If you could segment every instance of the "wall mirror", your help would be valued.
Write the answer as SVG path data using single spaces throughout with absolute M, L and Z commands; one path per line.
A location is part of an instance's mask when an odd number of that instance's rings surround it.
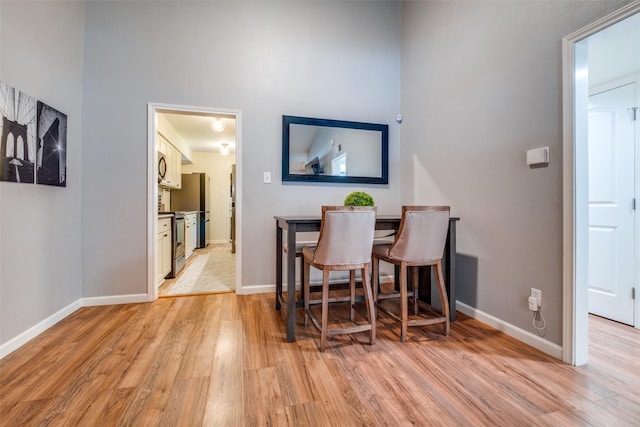
M 282 181 L 388 184 L 388 125 L 290 116 L 283 116 L 282 130 L 283 138 Z

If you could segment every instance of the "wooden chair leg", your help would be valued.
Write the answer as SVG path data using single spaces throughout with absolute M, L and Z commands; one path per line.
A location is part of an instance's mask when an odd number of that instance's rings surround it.
M 329 270 L 325 268 L 323 271 L 322 296 L 322 313 L 321 330 L 320 351 L 324 351 L 326 347 L 327 342 L 328 322 L 328 309 L 329 287 Z
M 371 326 L 370 335 L 370 343 L 371 345 L 375 344 L 376 336 L 376 320 L 375 307 L 372 289 L 371 285 L 371 281 L 369 278 L 369 265 L 365 264 L 364 268 L 363 268 L 361 273 L 362 277 L 363 288 L 366 306 L 367 308 L 369 321 Z
M 412 267 L 412 285 L 413 301 L 414 305 L 413 309 L 414 315 L 418 315 L 418 298 L 419 276 L 419 268 L 417 267 Z
M 402 343 L 406 341 L 407 330 L 408 324 L 408 307 L 407 284 L 407 266 L 405 262 L 402 262 L 400 266 L 400 290 L 401 312 L 401 333 L 400 335 Z
M 310 285 L 309 281 L 310 273 L 310 264 L 303 259 L 303 274 L 304 278 L 303 285 L 304 310 L 304 322 L 305 326 L 308 326 L 309 317 L 308 312 L 309 308 L 310 292 Z
M 355 287 L 356 283 L 355 276 L 356 271 L 354 270 L 350 270 L 350 319 L 352 323 L 355 319 Z
M 304 271 L 304 264 L 305 264 L 303 255 L 300 258 L 300 279 L 302 296 L 302 300 L 305 301 L 305 290 L 304 285 L 305 279 L 304 281 L 305 276 Z
M 434 273 L 441 303 L 442 310 L 442 314 L 445 318 L 444 333 L 445 336 L 448 336 L 450 331 L 450 325 L 449 304 L 444 281 L 443 277 L 442 265 L 442 261 L 437 261 Z
M 372 280 L 371 278 L 372 285 L 373 299 L 376 304 L 378 300 L 379 284 L 379 271 L 378 273 L 379 265 L 379 259 L 373 255 L 371 265 L 372 263 L 372 274 L 371 272 Z

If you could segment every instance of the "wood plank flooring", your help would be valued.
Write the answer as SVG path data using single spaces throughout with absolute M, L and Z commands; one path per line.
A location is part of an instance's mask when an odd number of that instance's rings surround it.
M 298 341 L 287 344 L 284 315 L 274 310 L 274 294 L 249 295 L 221 294 L 160 299 L 153 303 L 83 308 L 0 361 L 0 425 L 5 426 L 148 426 L 484 426 L 640 426 L 640 331 L 595 317 L 591 318 L 590 364 L 583 367 L 571 367 L 460 313 L 448 337 L 441 336 L 441 326 L 410 328 L 407 343 L 399 343 L 397 324 L 382 312 L 379 316 L 377 343 L 368 346 L 366 333 L 335 337 L 324 354 L 318 352 L 319 332 L 298 322 Z M 349 317 L 346 310 L 332 310 L 337 320 Z

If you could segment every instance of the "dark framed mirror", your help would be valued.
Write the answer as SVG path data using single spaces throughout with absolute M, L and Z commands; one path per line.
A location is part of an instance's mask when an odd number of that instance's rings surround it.
M 282 129 L 282 181 L 381 184 L 388 184 L 388 125 L 293 116 L 283 116 Z

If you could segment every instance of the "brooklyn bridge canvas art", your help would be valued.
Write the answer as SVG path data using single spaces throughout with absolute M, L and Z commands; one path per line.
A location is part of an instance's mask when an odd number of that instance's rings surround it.
M 0 113 L 2 117 L 2 126 L 0 144 L 0 180 L 5 181 L 29 183 L 34 183 L 35 177 L 36 143 L 36 100 L 22 92 L 1 82 L 0 83 Z
M 34 183 L 66 187 L 67 115 L 0 81 L 0 114 L 2 118 L 0 133 L 0 181 L 4 181 L 24 183 Z

